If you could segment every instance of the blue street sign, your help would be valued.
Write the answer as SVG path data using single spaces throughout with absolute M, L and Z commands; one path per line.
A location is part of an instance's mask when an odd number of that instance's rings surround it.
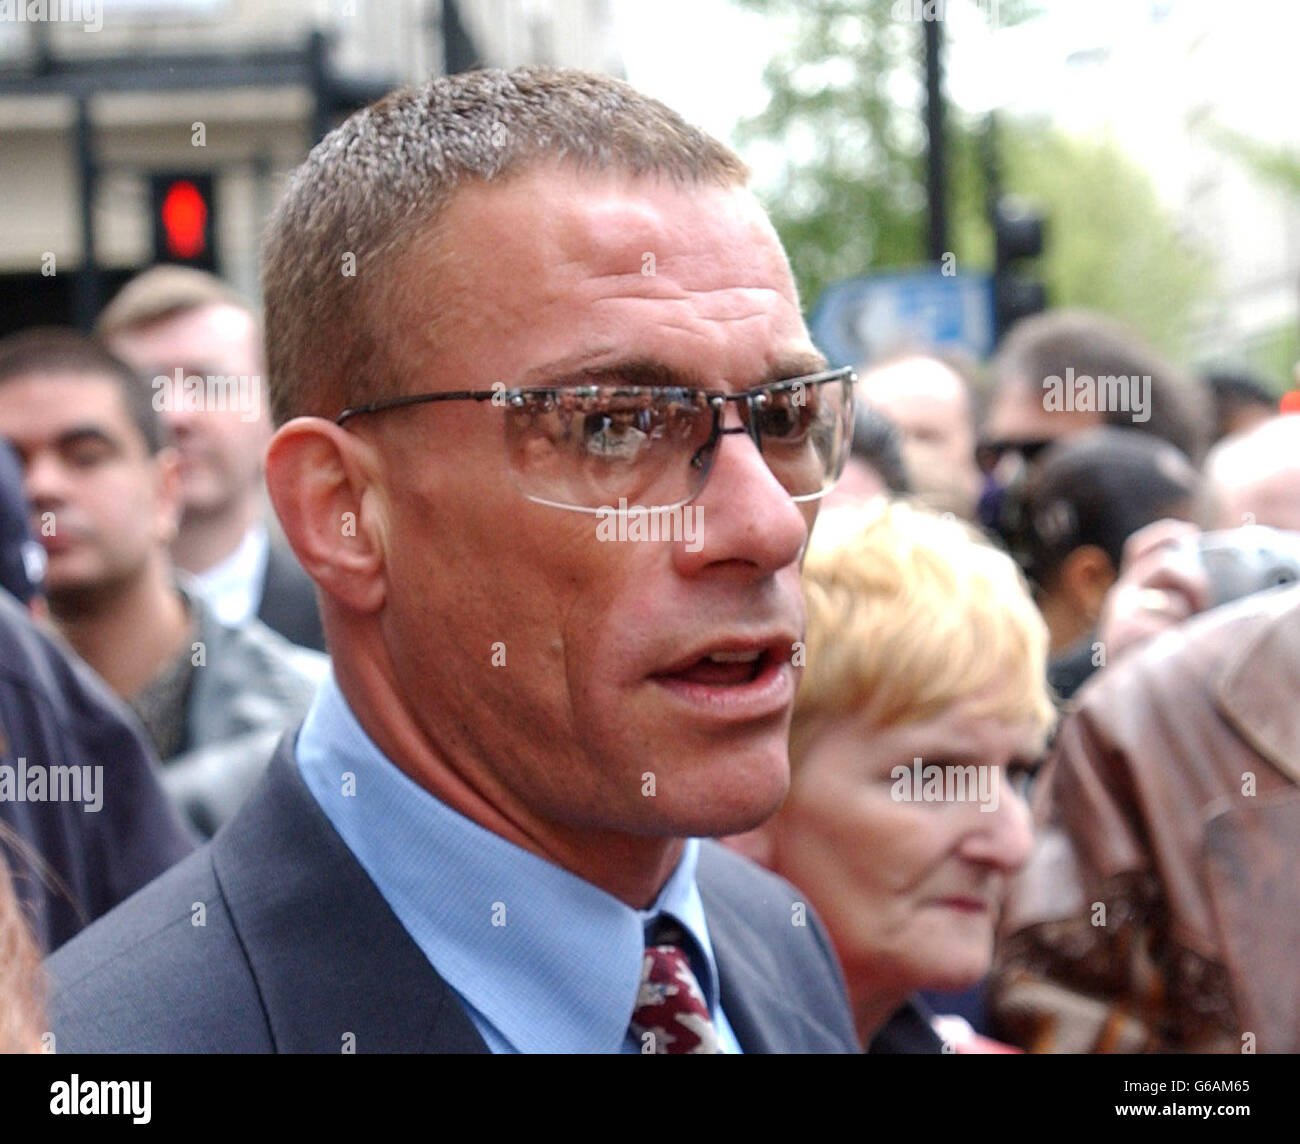
M 834 283 L 824 291 L 809 319 L 810 333 L 833 367 L 868 364 L 894 351 L 914 348 L 961 349 L 981 360 L 990 356 L 995 345 L 992 276 L 977 274 L 943 275 L 937 268 L 863 276 Z

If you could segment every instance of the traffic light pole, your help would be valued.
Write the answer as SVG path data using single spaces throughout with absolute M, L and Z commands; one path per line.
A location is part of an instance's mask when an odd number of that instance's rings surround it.
M 89 95 L 83 92 L 76 99 L 76 116 L 75 137 L 76 161 L 79 177 L 82 262 L 74 280 L 73 301 L 73 321 L 81 329 L 89 332 L 99 312 L 101 301 L 101 281 L 97 257 L 94 210 L 97 169 L 93 122 L 90 115 Z
M 1027 277 L 1016 269 L 1022 261 L 1040 257 L 1044 248 L 1044 217 L 1039 211 L 1014 196 L 1004 195 L 1002 191 L 997 117 L 990 112 L 983 135 L 981 153 L 987 192 L 987 209 L 994 240 L 993 294 L 995 339 L 999 341 L 1015 322 L 1043 310 L 1047 304 L 1047 294 L 1042 282 L 1035 277 Z
M 395 84 L 386 79 L 338 76 L 330 63 L 330 39 L 325 33 L 318 29 L 310 33 L 306 53 L 306 66 L 308 86 L 312 94 L 313 109 L 311 122 L 312 144 L 319 142 L 333 127 L 340 116 L 351 113 L 380 99 L 393 90 Z
M 939 19 L 923 19 L 926 102 L 925 118 L 927 135 L 927 173 L 926 182 L 929 220 L 928 231 L 928 259 L 938 264 L 950 249 L 948 242 L 946 149 L 942 84 L 942 25 Z
M 985 185 L 985 206 L 987 216 L 991 223 L 995 216 L 997 203 L 1001 196 L 1001 171 L 998 144 L 998 122 L 996 112 L 990 111 L 985 119 L 984 128 L 980 138 L 980 161 L 983 172 Z

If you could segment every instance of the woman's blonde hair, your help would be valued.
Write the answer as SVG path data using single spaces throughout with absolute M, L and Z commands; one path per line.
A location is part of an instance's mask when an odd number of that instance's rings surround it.
M 26 847 L 6 823 L 0 821 L 0 1054 L 36 1052 L 41 1049 L 42 1017 L 45 982 L 40 963 L 40 954 L 12 882 L 6 855 L 6 846 Z
M 796 766 L 810 740 L 826 720 L 866 711 L 877 726 L 884 727 L 929 719 L 956 702 L 977 698 L 976 713 L 1035 726 L 1044 740 L 1056 719 L 1046 679 L 1047 629 L 1014 562 L 962 522 L 881 497 L 863 507 L 827 510 L 819 517 L 804 565 L 804 592 L 808 615 L 804 674 L 797 697 L 791 735 L 791 757 Z

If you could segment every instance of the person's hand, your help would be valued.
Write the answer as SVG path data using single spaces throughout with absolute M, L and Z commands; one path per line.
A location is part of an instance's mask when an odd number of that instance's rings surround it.
M 1106 596 L 1097 633 L 1109 659 L 1208 608 L 1210 601 L 1210 584 L 1200 560 L 1178 544 L 1200 535 L 1198 527 L 1183 521 L 1168 519 L 1155 522 L 1130 535 L 1123 548 L 1120 573 Z

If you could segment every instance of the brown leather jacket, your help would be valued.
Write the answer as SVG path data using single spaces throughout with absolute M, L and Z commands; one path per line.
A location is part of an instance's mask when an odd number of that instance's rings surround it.
M 1030 862 L 1014 884 L 1003 918 L 991 1005 L 998 1034 L 1035 1052 L 1150 1051 L 1300 1052 L 1300 586 L 1265 593 L 1198 617 L 1105 669 L 1081 692 L 1033 796 L 1039 840 Z

